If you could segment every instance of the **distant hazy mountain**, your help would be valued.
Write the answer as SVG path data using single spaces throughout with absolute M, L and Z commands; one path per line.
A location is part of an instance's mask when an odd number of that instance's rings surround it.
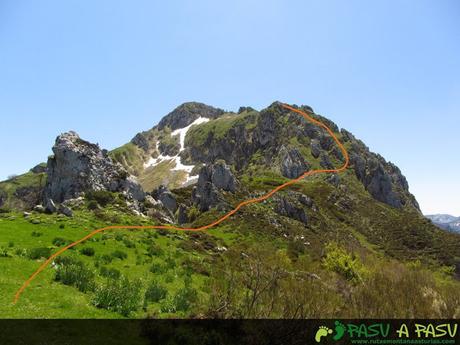
M 426 215 L 427 218 L 431 220 L 434 224 L 443 229 L 455 232 L 460 232 L 460 217 L 456 217 L 451 215 L 445 214 L 437 214 L 433 215 Z

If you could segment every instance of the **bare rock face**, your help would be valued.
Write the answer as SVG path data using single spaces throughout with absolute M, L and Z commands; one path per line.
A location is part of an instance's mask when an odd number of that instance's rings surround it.
M 280 150 L 281 166 L 280 165 L 282 175 L 288 178 L 297 178 L 305 172 L 309 170 L 310 168 L 308 164 L 304 159 L 298 149 L 294 148 L 289 149 L 284 146 L 282 146 Z
M 152 194 L 155 199 L 160 201 L 167 210 L 171 212 L 172 216 L 176 211 L 178 207 L 178 205 L 175 196 L 169 190 L 166 186 L 162 185 L 160 185 L 158 189 L 154 190 Z
M 228 166 L 223 162 L 221 161 L 214 164 L 209 164 L 201 168 L 199 175 L 197 186 L 195 186 L 192 192 L 192 201 L 199 206 L 200 211 L 207 211 L 209 208 L 221 205 L 224 203 L 221 197 L 220 190 L 235 192 L 237 187 L 238 183 L 235 177 Z
M 58 203 L 81 196 L 85 192 L 90 191 L 105 190 L 116 192 L 125 192 L 128 197 L 139 200 L 143 200 L 144 196 L 142 189 L 135 180 L 131 179 L 125 169 L 119 163 L 114 163 L 105 150 L 101 150 L 97 144 L 93 144 L 83 140 L 79 137 L 77 133 L 71 131 L 58 136 L 53 147 L 54 156 L 49 158 L 47 164 L 47 172 L 48 176 L 47 183 L 44 190 L 44 205 L 50 205 L 50 200 Z
M 308 218 L 303 208 L 299 206 L 294 202 L 285 197 L 281 197 L 278 201 L 275 207 L 275 212 L 281 215 L 291 218 L 305 224 L 309 223 L 308 222 Z

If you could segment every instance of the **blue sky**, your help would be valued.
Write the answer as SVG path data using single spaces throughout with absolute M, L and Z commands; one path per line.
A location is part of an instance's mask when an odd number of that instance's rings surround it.
M 411 188 L 426 213 L 445 212 L 460 216 L 458 138 L 460 119 L 460 2 L 447 0 L 357 1 L 208 0 L 172 1 L 0 0 L 0 178 L 26 171 L 36 163 L 46 160 L 56 135 L 67 130 L 75 130 L 84 138 L 111 149 L 128 142 L 137 132 L 151 128 L 160 118 L 182 102 L 196 100 L 233 111 L 241 105 L 263 108 L 275 100 L 308 105 L 352 132 L 372 149 L 398 165 L 407 177 Z

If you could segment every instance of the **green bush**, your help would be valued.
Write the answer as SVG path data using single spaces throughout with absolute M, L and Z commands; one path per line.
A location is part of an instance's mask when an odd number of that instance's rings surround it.
M 89 201 L 87 206 L 88 210 L 95 210 L 99 207 L 98 203 L 94 200 L 91 200 Z
M 52 244 L 58 247 L 66 245 L 70 242 L 69 241 L 65 239 L 60 237 L 57 237 L 53 239 Z
M 127 254 L 127 253 L 120 250 L 115 250 L 115 251 L 111 253 L 111 254 L 113 258 L 117 258 L 122 260 L 126 259 L 128 255 Z
M 95 285 L 94 280 L 94 273 L 89 269 L 81 262 L 74 261 L 70 263 L 58 265 L 56 269 L 55 280 L 60 282 L 66 285 L 74 286 L 82 292 L 92 291 Z
M 179 290 L 174 297 L 174 301 L 176 308 L 177 311 L 188 311 L 192 305 L 196 302 L 197 298 L 197 292 L 194 288 L 188 287 L 186 287 Z
M 167 294 L 167 289 L 161 285 L 158 281 L 154 280 L 149 285 L 145 293 L 145 301 L 152 302 L 158 302 L 163 299 L 166 298 Z
M 10 241 L 8 243 L 8 248 L 10 248 L 14 247 L 15 243 L 14 245 L 14 242 Z
M 115 197 L 113 193 L 103 190 L 99 190 L 101 191 L 92 191 L 85 193 L 86 199 L 91 201 L 93 200 L 97 202 L 100 206 L 104 207 L 109 204 L 113 203 L 115 201 Z
M 198 218 L 200 214 L 200 212 L 197 207 L 193 206 L 188 210 L 187 215 L 187 216 L 190 222 L 192 222 Z
M 40 247 L 36 248 L 33 248 L 28 251 L 28 257 L 33 260 L 36 260 L 42 258 L 46 258 L 50 257 L 51 253 L 51 249 L 46 247 Z
M 119 279 L 121 275 L 120 271 L 118 269 L 114 268 L 107 268 L 106 266 L 102 266 L 100 269 L 100 272 L 101 276 L 108 278 L 115 279 Z
M 362 271 L 362 266 L 358 258 L 355 258 L 344 249 L 339 246 L 336 242 L 332 242 L 326 245 L 326 255 L 323 260 L 323 264 L 326 269 L 333 271 L 341 275 L 348 280 L 354 280 L 361 279 L 360 271 Z
M 162 248 L 159 246 L 155 244 L 153 244 L 148 248 L 147 252 L 147 256 L 148 255 L 152 257 L 153 256 L 159 256 L 163 255 L 164 252 Z
M 101 263 L 106 264 L 110 264 L 113 260 L 113 256 L 108 254 L 105 254 L 101 255 L 99 259 L 100 259 Z
M 80 250 L 80 253 L 86 256 L 90 256 L 90 257 L 95 255 L 95 251 L 94 248 L 90 247 L 85 247 Z
M 115 236 L 115 240 L 118 241 L 123 241 L 125 237 L 123 234 L 116 234 Z
M 141 283 L 139 280 L 131 281 L 124 277 L 122 279 L 116 280 L 110 279 L 104 284 L 100 286 L 96 289 L 92 302 L 95 307 L 106 309 L 117 312 L 124 316 L 129 316 L 130 313 L 137 310 L 142 303 L 141 288 Z
M 158 263 L 153 263 L 151 267 L 150 268 L 150 272 L 154 273 L 158 273 L 161 274 L 166 272 L 167 270 L 162 264 Z
M 134 242 L 130 240 L 125 238 L 123 241 L 124 245 L 128 248 L 134 248 L 136 247 Z
M 54 264 L 59 265 L 68 265 L 72 264 L 83 265 L 83 262 L 71 256 L 58 256 L 58 257 L 54 259 Z
M 189 310 L 197 300 L 197 291 L 193 288 L 189 287 L 185 287 L 177 291 L 174 297 L 165 299 L 161 307 L 161 311 L 166 313 L 185 312 Z
M 168 256 L 165 260 L 165 264 L 167 268 L 167 269 L 171 269 L 175 268 L 176 264 L 175 259 L 170 256 Z
M 32 237 L 39 237 L 43 234 L 42 233 L 37 231 L 33 231 L 31 234 Z
M 4 247 L 0 247 L 0 257 L 6 258 L 11 257 L 11 256 L 8 251 L 8 249 Z

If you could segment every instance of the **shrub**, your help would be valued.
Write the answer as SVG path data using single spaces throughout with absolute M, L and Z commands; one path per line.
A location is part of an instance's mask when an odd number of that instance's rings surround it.
M 163 312 L 169 313 L 173 313 L 181 311 L 184 312 L 188 311 L 197 300 L 197 292 L 194 288 L 186 287 L 179 290 L 172 298 L 168 298 L 162 303 L 161 310 Z
M 149 284 L 149 285 L 145 293 L 145 301 L 152 302 L 158 302 L 163 299 L 166 298 L 167 294 L 167 289 L 163 287 L 160 283 L 155 280 Z
M 104 277 L 114 279 L 119 279 L 121 275 L 120 271 L 118 269 L 114 268 L 107 268 L 106 266 L 102 266 L 100 269 L 100 274 Z
M 59 256 L 53 260 L 56 265 L 68 265 L 72 264 L 83 265 L 83 262 L 73 257 L 69 256 Z
M 170 256 L 168 256 L 165 260 L 165 264 L 167 268 L 167 269 L 171 269 L 175 268 L 176 264 L 175 260 Z
M 14 245 L 14 242 L 10 241 L 8 243 L 8 247 L 10 248 L 14 247 L 15 243 Z
M 113 260 L 113 256 L 112 256 L 108 254 L 104 254 L 100 257 L 100 261 L 104 264 L 110 264 Z
M 179 290 L 174 297 L 174 303 L 177 311 L 188 311 L 192 305 L 196 302 L 197 298 L 197 292 L 194 288 L 188 287 L 186 287 Z
M 90 257 L 95 255 L 95 251 L 94 248 L 90 247 L 85 247 L 80 250 L 80 253 L 86 256 L 90 256 Z
M 59 227 L 59 229 L 64 229 L 65 228 L 65 224 L 60 224 Z
M 83 292 L 92 291 L 95 285 L 94 282 L 94 273 L 89 269 L 81 262 L 71 260 L 67 263 L 58 265 L 56 271 L 55 280 L 60 282 L 66 285 L 75 286 L 79 291 Z
M 8 249 L 4 247 L 0 247 L 0 257 L 7 258 L 7 257 L 11 257 L 11 256 L 8 251 Z
M 305 248 L 303 244 L 299 241 L 291 241 L 288 243 L 287 250 L 287 254 L 292 260 L 296 260 L 299 256 L 305 252 Z
M 148 248 L 147 253 L 147 255 L 152 257 L 153 256 L 159 256 L 163 255 L 164 251 L 163 250 L 160 246 L 153 244 Z
M 31 234 L 32 237 L 39 237 L 43 234 L 42 233 L 37 231 L 33 231 Z
M 127 253 L 120 250 L 115 250 L 115 251 L 111 253 L 111 254 L 113 258 L 117 258 L 122 260 L 126 259 L 128 255 L 127 254 Z
M 104 207 L 109 204 L 114 202 L 115 198 L 115 196 L 111 192 L 103 190 L 99 190 L 101 191 L 91 191 L 86 193 L 85 195 L 88 200 L 95 201 L 100 205 Z
M 188 210 L 187 216 L 190 222 L 192 222 L 197 219 L 200 214 L 200 212 L 197 207 L 193 206 Z
M 124 239 L 123 241 L 124 245 L 128 248 L 135 248 L 135 243 L 128 239 Z
M 117 312 L 124 316 L 129 316 L 130 313 L 138 309 L 141 304 L 141 284 L 139 280 L 131 281 L 124 277 L 122 279 L 116 280 L 110 279 L 104 284 L 96 289 L 94 297 L 92 301 L 93 305 L 99 308 L 103 308 Z
M 52 244 L 58 247 L 66 245 L 70 242 L 69 241 L 65 239 L 60 237 L 57 237 L 53 239 Z
M 99 207 L 98 203 L 94 200 L 93 200 L 89 201 L 89 202 L 87 206 L 88 210 L 95 210 Z
M 154 273 L 158 273 L 161 274 L 166 272 L 167 270 L 164 266 L 159 263 L 153 263 L 151 267 L 150 268 L 150 272 Z
M 352 280 L 361 279 L 360 272 L 362 268 L 361 264 L 357 258 L 352 257 L 346 250 L 342 248 L 335 242 L 330 242 L 326 247 L 326 255 L 324 259 L 323 258 L 323 263 L 326 269 L 333 271 L 341 275 L 348 280 Z
M 115 240 L 118 241 L 124 241 L 122 240 L 126 237 L 124 235 L 120 234 L 116 234 L 115 236 Z
M 33 260 L 36 260 L 42 258 L 48 258 L 51 254 L 51 249 L 46 247 L 39 247 L 37 248 L 33 248 L 28 251 L 28 257 Z

